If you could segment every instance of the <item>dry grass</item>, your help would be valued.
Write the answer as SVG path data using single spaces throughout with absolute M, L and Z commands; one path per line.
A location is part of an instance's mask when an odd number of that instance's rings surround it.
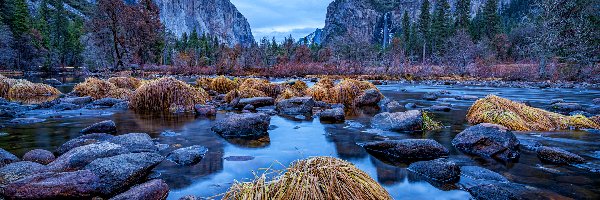
M 267 96 L 275 98 L 281 94 L 283 89 L 280 85 L 272 83 L 271 84 L 268 80 L 262 79 L 258 79 L 253 78 L 249 79 L 246 79 L 242 81 L 241 79 L 237 79 L 242 82 L 239 87 L 240 90 L 249 89 L 253 89 L 258 90 L 262 92 Z
M 0 77 L 0 97 L 5 98 L 9 98 L 9 92 L 11 87 L 18 84 L 28 84 L 32 83 L 24 79 L 15 79 L 3 77 Z
M 567 116 L 532 107 L 493 95 L 490 95 L 485 98 L 480 99 L 474 103 L 467 113 L 467 119 L 471 124 L 490 123 L 502 125 L 512 130 L 523 131 L 540 131 L 563 130 L 573 128 L 577 129 L 588 128 L 600 129 L 600 125 L 585 117 L 580 115 L 576 116 Z
M 365 91 L 371 89 L 375 89 L 379 91 L 376 86 L 369 82 L 365 81 L 360 81 L 352 79 L 344 79 L 339 83 L 333 86 L 333 81 L 327 78 L 323 78 L 312 87 L 306 90 L 306 95 L 311 96 L 318 101 L 323 101 L 334 104 L 340 103 L 349 106 L 353 106 L 357 97 L 359 97 Z
M 196 86 L 201 88 L 205 90 L 209 90 L 210 88 L 210 86 L 213 80 L 213 78 L 201 77 L 196 80 Z
M 235 81 L 232 80 L 224 76 L 219 76 L 211 81 L 210 85 L 210 89 L 215 91 L 221 94 L 226 94 L 231 91 L 237 88 L 238 86 Z
M 300 200 L 311 199 L 320 199 L 343 200 L 349 199 L 356 200 L 379 200 L 392 199 L 387 191 L 367 174 L 350 163 L 337 158 L 327 157 L 316 157 L 308 159 L 297 161 L 282 175 L 269 182 L 264 175 L 259 177 L 255 181 L 248 183 L 235 183 L 224 196 L 223 199 L 242 200 L 269 200 L 273 199 L 277 200 L 290 199 Z
M 322 78 L 314 85 L 316 86 L 326 88 L 331 88 L 335 86 L 335 84 L 333 80 L 329 78 L 325 77 L 326 78 Z
M 132 77 L 111 77 L 113 78 L 109 78 L 108 81 L 113 84 L 117 87 L 119 88 L 123 88 L 127 89 L 134 90 L 138 88 L 142 85 L 142 80 Z
M 118 89 L 111 90 L 107 96 L 107 97 L 119 99 L 125 100 L 129 100 L 131 96 L 134 92 L 134 90 L 132 90 L 124 88 L 116 88 Z
M 284 100 L 294 98 L 292 97 L 297 97 L 302 96 L 293 90 L 288 88 L 289 89 L 286 89 L 277 97 L 276 102 L 279 102 Z
M 426 112 L 422 112 L 422 116 L 423 122 L 422 129 L 425 130 L 438 130 L 443 128 L 443 124 L 439 122 L 434 120 L 430 115 L 430 113 Z
M 19 81 L 19 83 L 11 86 L 8 94 L 8 98 L 12 101 L 17 101 L 27 103 L 41 103 L 49 101 L 56 99 L 61 92 L 55 88 L 51 86 L 45 84 L 39 83 L 32 83 L 28 81 Z
M 192 87 L 186 83 L 171 77 L 167 77 L 147 82 L 137 89 L 131 97 L 130 102 L 130 107 L 137 111 L 162 112 L 176 109 L 180 109 L 186 111 L 192 111 L 195 104 L 204 104 L 210 99 L 209 95 L 202 89 Z
M 90 77 L 92 78 L 85 78 L 87 79 L 83 82 L 76 85 L 73 90 L 77 95 L 82 96 L 89 96 L 95 99 L 99 99 L 107 97 L 113 89 L 114 90 L 119 88 L 112 83 L 108 81 L 96 78 Z

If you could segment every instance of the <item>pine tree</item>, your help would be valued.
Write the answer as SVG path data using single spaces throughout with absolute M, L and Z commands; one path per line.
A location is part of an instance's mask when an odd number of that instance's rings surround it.
M 483 24 L 482 22 L 484 36 L 488 37 L 489 38 L 493 38 L 496 34 L 500 32 L 501 28 L 501 22 L 500 17 L 498 13 L 498 0 L 488 0 L 484 6 L 483 7 Z
M 483 15 L 483 11 L 480 9 L 472 20 L 470 26 L 469 31 L 471 35 L 473 41 L 480 41 L 483 36 L 484 22 Z
M 460 29 L 466 30 L 469 28 L 470 20 L 471 1 L 469 0 L 458 0 L 456 1 L 455 12 L 455 27 L 457 30 Z
M 433 13 L 433 17 L 431 25 L 431 33 L 432 51 L 438 55 L 443 55 L 443 47 L 446 40 L 449 36 L 450 28 L 450 8 L 449 4 L 447 0 L 441 0 L 436 3 L 435 8 Z
M 404 46 L 404 49 L 407 53 L 409 50 L 409 43 L 411 35 L 410 34 L 410 19 L 406 10 L 403 15 L 402 22 L 402 38 Z
M 64 66 L 66 63 L 67 56 L 69 49 L 67 42 L 69 21 L 67 17 L 63 2 L 62 0 L 57 0 L 55 6 L 54 4 L 55 9 L 53 19 L 52 40 L 52 44 L 53 48 L 58 55 L 57 61 L 59 65 Z
M 190 36 L 189 40 L 189 44 L 190 48 L 196 49 L 199 48 L 199 42 L 198 33 L 196 29 L 197 28 L 194 28 L 191 33 Z
M 82 59 L 81 54 L 84 50 L 84 46 L 81 44 L 80 39 L 84 32 L 83 27 L 83 21 L 79 19 L 75 19 L 75 20 L 69 23 L 67 29 L 67 33 L 65 43 L 67 49 L 66 54 L 66 64 L 70 66 L 77 66 L 81 64 L 80 62 Z
M 428 0 L 424 0 L 421 6 L 420 10 L 420 14 L 418 24 L 419 33 L 420 33 L 422 40 L 421 44 L 422 46 L 422 58 L 424 62 L 426 58 L 427 46 L 430 40 L 430 23 L 431 17 L 429 12 L 430 10 L 430 4 Z
M 20 37 L 24 34 L 28 34 L 30 30 L 30 17 L 28 8 L 26 3 L 25 0 L 15 0 L 13 1 L 14 7 L 13 6 L 14 10 L 12 13 L 13 14 L 10 20 L 9 26 L 11 27 L 12 31 L 15 36 Z M 9 3 L 10 5 L 9 1 L 4 3 Z

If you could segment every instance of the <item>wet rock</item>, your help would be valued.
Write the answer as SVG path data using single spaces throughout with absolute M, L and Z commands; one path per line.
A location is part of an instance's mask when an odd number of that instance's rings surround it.
M 0 149 L 0 167 L 2 167 L 8 164 L 19 161 L 19 158 L 11 153 L 1 148 Z
M 595 114 L 600 114 L 600 106 L 592 106 L 587 108 L 586 107 L 585 112 L 586 112 L 590 114 L 597 115 Z
M 345 114 L 343 109 L 341 108 L 337 108 L 333 109 L 328 109 L 321 112 L 318 115 L 321 121 L 322 121 L 343 122 L 345 119 Z
M 494 158 L 504 161 L 509 161 L 518 159 L 520 154 L 519 151 L 519 142 L 513 133 L 502 126 L 493 124 L 485 124 L 485 123 L 470 127 L 460 133 L 452 140 L 452 144 L 458 149 L 464 153 L 476 155 L 483 157 Z
M 413 109 L 417 107 L 417 105 L 413 103 L 408 103 L 403 106 L 407 109 Z
M 122 101 L 122 102 L 115 104 L 111 107 L 114 109 L 125 110 L 129 109 L 129 101 Z
M 54 151 L 57 155 L 61 155 L 73 149 L 78 147 L 87 145 L 92 144 L 103 141 L 106 141 L 115 136 L 103 133 L 93 133 L 91 134 L 83 135 L 68 141 L 63 144 Z
M 455 99 L 460 100 L 475 100 L 480 99 L 476 96 L 470 95 L 463 95 L 459 96 L 456 96 Z
M 551 99 L 550 102 L 551 106 L 553 104 L 561 103 L 565 103 L 564 99 Z
M 495 172 L 481 167 L 475 166 L 464 166 L 462 167 L 461 168 L 461 175 L 469 178 L 473 180 L 494 181 L 504 182 L 508 182 L 508 180 L 503 176 Z
M 338 108 L 345 109 L 346 107 L 345 108 L 344 104 L 338 103 L 339 104 L 334 104 L 329 107 L 333 109 Z
M 97 159 L 85 166 L 85 170 L 89 170 L 100 178 L 98 191 L 105 195 L 108 195 L 123 191 L 125 189 L 143 180 L 150 172 L 153 168 L 164 160 L 164 157 L 155 153 L 131 153 L 129 154 L 123 154 L 111 157 Z
M 243 107 L 243 110 L 251 111 L 256 109 L 255 108 L 253 105 L 249 104 L 248 104 L 247 105 Z
M 409 165 L 408 170 L 412 172 L 426 177 L 434 181 L 442 183 L 452 183 L 458 181 L 461 173 L 460 167 L 453 162 L 446 159 L 435 159 L 437 160 L 425 161 L 421 161 L 413 163 Z
M 54 110 L 60 111 L 69 110 L 76 110 L 81 108 L 81 106 L 76 104 L 68 103 L 59 103 L 57 104 L 52 106 L 51 109 Z
M 316 101 L 314 107 L 322 108 L 326 109 L 331 108 L 331 105 L 328 103 L 321 101 Z
M 64 84 L 60 81 L 54 78 L 49 78 L 51 79 L 45 79 L 43 82 L 43 83 L 48 85 L 55 86 L 61 85 Z
M 373 142 L 364 144 L 363 147 L 370 153 L 382 159 L 394 162 L 402 162 L 422 160 L 429 160 L 438 158 L 448 156 L 449 152 L 444 146 L 434 140 L 428 139 L 405 139 L 403 140 L 393 140 Z
M 576 154 L 572 153 L 560 148 L 552 147 L 541 147 L 537 149 L 537 155 L 540 160 L 556 164 L 572 164 L 581 163 L 585 162 L 585 159 Z
M 362 94 L 355 99 L 355 105 L 358 106 L 371 106 L 376 105 L 383 99 L 383 95 L 376 89 L 371 89 L 364 91 Z
M 199 199 L 195 196 L 191 195 L 187 195 L 187 196 L 182 197 L 178 200 L 197 200 Z
M 70 103 L 80 105 L 84 105 L 89 103 L 93 101 L 94 100 L 90 97 L 89 96 L 85 97 L 74 97 L 62 98 L 60 101 L 63 103 Z
M 379 129 L 393 131 L 404 131 L 421 130 L 423 120 L 421 111 L 415 110 L 409 110 L 411 111 L 390 113 L 386 112 L 378 114 L 373 117 L 371 121 L 372 126 Z
M 556 103 L 552 105 L 552 109 L 560 113 L 567 114 L 571 112 L 579 110 L 583 110 L 583 108 L 580 104 L 576 103 Z
M 287 115 L 307 115 L 312 113 L 312 109 L 315 105 L 315 101 L 310 97 L 295 97 L 293 98 L 284 100 L 277 103 L 276 108 L 279 113 Z
M 30 117 L 31 118 L 16 118 L 9 121 L 10 123 L 15 124 L 23 125 L 24 124 L 31 124 L 38 123 L 46 121 L 45 119 L 42 119 Z
M 424 94 L 422 98 L 429 101 L 434 101 L 438 99 L 439 97 L 437 93 L 431 92 L 427 92 L 429 93 Z
M 437 111 L 450 112 L 452 110 L 451 107 L 444 105 L 433 105 L 435 106 L 431 106 L 428 110 L 433 111 Z
M 43 172 L 47 170 L 47 167 L 41 164 L 33 162 L 27 161 L 23 161 L 17 162 L 12 163 L 0 168 L 0 185 L 6 185 L 10 183 L 31 175 Z
M 148 134 L 144 133 L 130 133 L 128 134 L 116 136 L 107 140 L 107 141 L 121 146 L 127 149 L 130 153 L 151 152 L 157 152 L 158 150 L 151 138 Z
M 243 108 L 248 105 L 251 105 L 256 108 L 257 107 L 261 107 L 274 105 L 276 100 L 271 97 L 255 97 L 253 98 L 244 98 L 240 99 L 236 106 L 234 107 L 239 108 Z
M 392 101 L 388 103 L 385 106 L 386 111 L 389 112 L 397 112 L 401 110 L 402 110 L 403 106 L 398 102 L 396 101 Z
M 111 120 L 107 120 L 105 121 L 99 122 L 87 127 L 80 131 L 81 135 L 82 134 L 101 133 L 114 134 L 117 132 L 117 128 L 115 122 Z
M 206 105 L 198 104 L 194 106 L 194 110 L 195 109 L 197 115 L 202 116 L 216 116 L 217 112 L 217 111 L 215 107 L 211 105 Z
M 593 104 L 598 105 L 600 106 L 600 98 L 594 98 L 592 101 Z
M 266 134 L 270 123 L 270 116 L 266 114 L 262 113 L 249 113 L 239 114 L 229 113 L 226 117 L 222 119 L 217 121 L 211 130 L 217 133 L 226 138 L 233 137 L 258 137 Z
M 105 107 L 111 107 L 119 103 L 124 102 L 124 100 L 113 98 L 101 98 L 103 99 L 99 99 L 92 102 L 91 105 Z
M 535 140 L 525 139 L 520 139 L 519 141 L 520 145 L 520 149 L 524 150 L 533 151 L 537 151 L 537 149 L 543 146 L 542 144 Z
M 196 145 L 192 146 L 175 150 L 168 155 L 167 158 L 168 159 L 179 165 L 192 165 L 196 164 L 201 161 L 201 159 L 205 156 L 208 151 L 209 150 L 205 147 L 200 145 Z
M 4 187 L 4 190 L 0 190 L 7 199 L 90 199 L 97 195 L 97 185 L 99 178 L 91 172 L 87 170 L 78 170 L 80 171 L 68 172 L 46 172 L 30 176 L 11 183 Z
M 551 198 L 550 194 L 546 194 L 538 189 L 515 183 L 494 183 L 490 183 L 478 185 L 466 189 L 473 197 L 474 199 L 491 200 L 496 200 L 531 199 L 554 199 L 556 198 Z
M 169 187 L 166 182 L 160 179 L 155 179 L 138 185 L 133 187 L 125 192 L 118 195 L 114 197 L 108 200 L 161 200 L 165 199 L 168 195 L 169 191 Z
M 53 153 L 49 151 L 42 149 L 35 149 L 25 153 L 25 154 L 22 159 L 25 161 L 29 161 L 39 163 L 45 165 L 50 163 L 56 159 Z
M 264 106 L 266 107 L 262 107 L 256 108 L 256 111 L 262 113 L 270 115 L 276 115 L 277 113 L 275 106 Z
M 129 151 L 121 146 L 113 143 L 105 142 L 100 142 L 75 148 L 58 157 L 55 161 L 51 162 L 48 166 L 49 170 L 58 172 L 63 171 L 73 171 L 81 169 L 91 162 L 99 158 L 109 157 L 122 154 L 129 153 Z

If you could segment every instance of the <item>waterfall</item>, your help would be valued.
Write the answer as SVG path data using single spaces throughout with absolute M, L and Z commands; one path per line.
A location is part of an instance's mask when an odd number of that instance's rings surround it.
M 390 42 L 389 35 L 390 35 L 389 22 L 389 16 L 390 12 L 388 12 L 384 14 L 384 21 L 383 32 L 383 36 L 382 47 L 385 48 L 387 47 Z

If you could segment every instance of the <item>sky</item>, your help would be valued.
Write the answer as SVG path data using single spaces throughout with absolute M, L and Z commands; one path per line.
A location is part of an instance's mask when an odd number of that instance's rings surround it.
M 230 0 L 246 18 L 249 22 L 255 39 L 259 41 L 265 36 L 269 38 L 274 37 L 280 42 L 287 36 L 291 35 L 297 40 L 304 37 L 313 32 L 318 28 L 324 28 L 327 7 L 332 0 Z

